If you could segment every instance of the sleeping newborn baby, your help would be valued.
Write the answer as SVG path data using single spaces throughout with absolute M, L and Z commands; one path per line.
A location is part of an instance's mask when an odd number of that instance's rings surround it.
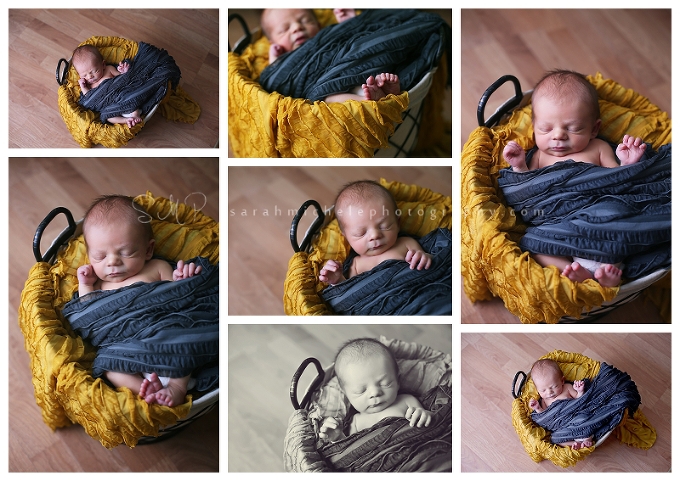
M 356 412 L 351 419 L 348 434 L 352 434 L 371 427 L 383 419 L 389 417 L 405 418 L 410 421 L 410 426 L 423 427 L 429 426 L 433 415 L 413 396 L 408 394 L 399 394 L 398 365 L 390 350 L 379 341 L 369 338 L 349 340 L 339 351 L 336 357 L 334 368 L 341 388 Z M 345 438 L 345 433 L 337 419 L 330 417 L 325 419 L 320 429 L 320 438 L 333 442 Z
M 128 72 L 130 66 L 128 61 L 121 61 L 118 66 L 107 65 L 98 49 L 92 45 L 82 45 L 74 50 L 72 57 L 72 63 L 80 77 L 78 82 L 83 95 L 87 95 L 92 90 L 97 88 L 104 81 Z M 140 108 L 128 113 L 126 113 L 120 116 L 110 117 L 106 120 L 111 123 L 127 124 L 128 127 L 132 127 L 142 121 Z
M 421 270 L 430 268 L 432 256 L 425 252 L 417 240 L 406 236 L 399 237 L 399 226 L 396 203 L 390 192 L 376 181 L 357 181 L 346 185 L 338 195 L 335 204 L 335 211 L 340 229 L 356 255 L 347 259 L 349 266 L 344 266 L 336 260 L 328 260 L 319 275 L 319 280 L 334 285 L 354 276 L 370 270 L 382 262 L 389 259 L 403 260 L 409 264 L 411 269 Z
M 560 400 L 570 400 L 579 398 L 583 395 L 585 384 L 583 380 L 574 381 L 573 386 L 565 382 L 565 378 L 559 366 L 555 361 L 548 359 L 542 359 L 535 362 L 531 370 L 531 377 L 540 396 L 539 400 L 531 399 L 529 407 L 537 413 L 542 413 L 554 402 Z M 593 436 L 585 438 L 580 438 L 569 442 L 559 443 L 561 446 L 579 449 L 592 446 L 593 442 Z
M 79 296 L 82 297 L 97 290 L 114 290 L 140 282 L 147 283 L 164 280 L 179 281 L 201 273 L 201 267 L 179 261 L 175 270 L 165 259 L 153 258 L 155 242 L 150 223 L 139 220 L 148 216 L 142 207 L 128 196 L 108 195 L 96 199 L 88 210 L 83 221 L 83 231 L 88 257 L 91 263 L 80 266 L 77 271 L 79 286 Z M 150 404 L 156 403 L 169 406 L 175 406 L 183 403 L 191 377 L 162 379 L 155 373 L 136 374 L 108 371 L 105 376 L 115 387 L 126 387 L 143 398 Z
M 321 27 L 313 11 L 309 9 L 265 9 L 261 18 L 261 28 L 271 43 L 269 54 L 269 63 L 273 63 L 283 54 L 295 50 L 319 32 Z M 401 91 L 398 76 L 391 73 L 382 73 L 375 76 L 369 76 L 364 84 L 355 88 L 352 92 L 333 94 L 325 98 L 325 102 L 342 102 L 346 100 L 378 100 L 390 94 L 399 95 Z M 341 23 L 354 17 L 355 13 L 353 9 L 334 9 L 337 22 Z

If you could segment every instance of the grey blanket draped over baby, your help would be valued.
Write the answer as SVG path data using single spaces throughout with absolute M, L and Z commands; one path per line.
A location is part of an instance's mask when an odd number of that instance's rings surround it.
M 624 414 L 624 409 L 628 407 L 631 417 L 639 406 L 641 400 L 637 387 L 628 374 L 619 370 L 612 366 L 602 362 L 600 371 L 592 380 L 581 397 L 573 400 L 559 400 L 554 402 L 542 413 L 532 413 L 532 419 L 539 425 L 551 433 L 551 442 L 557 444 L 593 436 L 595 442 L 621 422 Z
M 450 28 L 440 16 L 414 10 L 397 10 L 379 9 L 366 11 L 342 23 L 324 28 L 315 36 L 308 40 L 298 48 L 281 56 L 261 73 L 259 83 L 268 92 L 277 92 L 285 96 L 308 99 L 313 101 L 322 100 L 332 94 L 346 92 L 365 83 L 369 76 L 384 73 L 391 73 L 399 75 L 401 91 L 408 90 L 417 84 L 427 72 L 438 65 L 441 55 L 451 44 Z
M 335 313 L 349 315 L 452 315 L 452 235 L 450 230 L 441 228 L 431 232 L 419 239 L 420 247 L 432 256 L 432 263 L 428 270 L 412 270 L 407 262 L 399 260 L 387 260 L 372 269 L 333 286 L 327 287 L 320 295 Z
M 177 281 L 161 281 L 149 283 L 138 283 L 115 290 L 95 291 L 82 297 L 76 297 L 64 306 L 62 313 L 76 332 L 98 349 L 92 368 L 94 377 L 100 377 L 107 371 L 134 373 L 145 372 L 154 372 L 161 376 L 176 378 L 192 375 L 197 381 L 197 391 L 209 390 L 218 383 L 219 335 L 219 268 L 210 264 L 207 259 L 200 257 L 186 261 L 202 266 L 203 271 L 193 277 Z
M 528 172 L 519 173 L 507 168 L 500 171 L 498 183 L 509 206 L 515 210 L 529 226 L 519 244 L 522 249 L 529 252 L 559 256 L 579 257 L 609 264 L 624 262 L 624 277 L 636 278 L 671 265 L 671 171 L 672 151 L 669 143 L 654 153 L 649 146 L 642 160 L 633 165 L 609 168 L 568 160 Z
M 141 109 L 143 115 L 148 114 L 156 104 L 164 98 L 168 90 L 169 85 L 173 89 L 179 84 L 181 73 L 173 58 L 164 50 L 143 42 L 139 42 L 137 55 L 129 62 L 130 66 L 127 72 L 103 81 L 100 85 L 80 97 L 79 104 L 84 108 L 99 113 L 101 122 L 106 122 L 109 118 L 123 115 Z
M 377 471 L 400 472 L 452 472 L 452 407 L 450 386 L 436 386 L 426 393 L 420 400 L 424 408 L 433 413 L 429 427 L 411 427 L 405 418 L 385 418 L 372 427 L 356 433 L 338 442 L 327 444 L 320 449 L 321 456 L 334 471 L 372 472 Z

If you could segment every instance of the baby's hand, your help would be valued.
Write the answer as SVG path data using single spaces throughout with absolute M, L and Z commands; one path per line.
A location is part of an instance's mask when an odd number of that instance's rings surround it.
M 537 400 L 532 398 L 529 402 L 529 406 L 532 410 L 537 411 L 539 407 L 539 404 Z
M 338 422 L 335 418 L 329 417 L 324 420 L 320 429 L 319 437 L 324 440 L 334 442 L 344 438 L 345 436 Z
M 578 380 L 573 382 L 573 386 L 575 390 L 579 395 L 583 393 L 585 386 L 585 384 L 583 380 Z
M 319 274 L 319 281 L 322 282 L 332 284 L 337 284 L 345 280 L 342 271 L 342 265 L 334 260 L 328 260 L 325 265 L 321 270 Z
M 514 141 L 510 141 L 506 146 L 503 151 L 503 156 L 506 161 L 516 170 L 526 170 L 525 155 L 526 155 L 524 150 L 518 143 Z
M 173 272 L 173 280 L 176 281 L 183 279 L 189 278 L 199 274 L 202 270 L 202 266 L 197 266 L 193 263 L 185 264 L 183 260 L 178 260 L 176 269 Z
M 635 138 L 625 134 L 621 142 L 616 149 L 616 155 L 620 160 L 622 166 L 634 164 L 638 162 L 643 155 L 646 148 L 646 145 L 642 139 L 638 137 Z
M 429 426 L 432 417 L 431 413 L 423 408 L 417 408 L 409 407 L 405 414 L 405 418 L 410 421 L 410 426 L 425 427 Z
M 270 64 L 274 62 L 278 57 L 286 52 L 286 51 L 281 45 L 275 44 L 271 44 L 269 51 L 269 62 Z
M 415 269 L 420 270 L 430 268 L 432 256 L 420 250 L 415 250 L 409 249 L 405 257 L 405 261 L 409 263 L 411 269 Z
M 88 87 L 88 83 L 86 79 L 80 78 L 78 79 L 78 83 L 81 89 L 84 89 Z
M 79 267 L 77 271 L 77 276 L 79 283 L 84 286 L 93 286 L 97 280 L 97 277 L 91 264 L 87 264 Z
M 118 72 L 119 72 L 122 74 L 127 73 L 127 72 L 129 69 L 130 64 L 126 61 L 121 61 L 117 67 Z

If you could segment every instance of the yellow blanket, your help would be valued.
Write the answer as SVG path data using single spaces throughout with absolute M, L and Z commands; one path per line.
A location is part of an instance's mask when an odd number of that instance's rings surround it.
M 532 421 L 529 405 L 530 399 L 538 397 L 533 381 L 529 378 L 521 395 L 513 401 L 512 410 L 512 419 L 513 425 L 527 453 L 537 463 L 545 459 L 552 461 L 556 465 L 562 467 L 572 466 L 594 451 L 595 447 L 583 448 L 578 450 L 549 443 L 549 433 Z M 614 433 L 621 442 L 637 448 L 650 449 L 656 440 L 656 431 L 643 414 L 639 407 L 633 417 L 629 417 L 627 412 L 619 426 L 614 429 Z M 555 350 L 542 357 L 555 360 L 561 368 L 566 380 L 571 381 L 593 377 L 600 371 L 600 363 L 581 354 Z
M 66 82 L 58 88 L 58 102 L 61 115 L 69 131 L 81 147 L 88 148 L 96 144 L 100 144 L 106 147 L 120 147 L 127 144 L 142 128 L 144 123 L 140 123 L 131 128 L 121 124 L 103 124 L 98 119 L 98 115 L 91 111 L 83 109 L 78 103 L 81 91 L 78 82 L 79 77 L 74 67 L 67 71 Z M 178 85 L 174 90 L 170 90 L 159 106 L 158 110 L 166 119 L 188 123 L 194 123 L 200 115 L 200 106 Z M 107 63 L 116 65 L 124 59 L 131 59 L 136 55 L 138 47 L 137 42 L 117 37 L 103 37 L 95 36 L 84 41 L 79 45 L 90 44 L 98 48 Z
M 487 300 L 494 296 L 501 297 L 509 311 L 518 316 L 523 323 L 555 323 L 564 316 L 580 317 L 582 313 L 613 299 L 618 294 L 618 288 L 604 288 L 592 280 L 577 284 L 562 276 L 556 267 L 543 268 L 526 253 L 521 252 L 517 243 L 526 228 L 505 204 L 497 184 L 498 170 L 509 166 L 502 157 L 503 148 L 511 140 L 516 140 L 525 150 L 533 146 L 533 132 L 531 122 L 531 104 L 514 112 L 506 123 L 492 129 L 481 127 L 472 132 L 462 151 L 461 183 L 462 224 L 461 228 L 462 244 L 461 259 L 464 291 L 472 302 Z M 641 137 L 655 149 L 671 141 L 671 121 L 668 116 L 646 98 L 598 74 L 588 80 L 595 85 L 599 95 L 602 121 L 600 135 L 618 143 L 625 134 Z
M 319 272 L 330 258 L 342 262 L 350 252 L 350 247 L 341 232 L 334 214 L 332 212 L 326 220 L 327 225 L 321 229 L 320 235 L 313 240 L 311 253 L 301 252 L 295 253 L 289 262 L 287 275 L 284 284 L 284 310 L 287 315 L 333 315 L 318 294 L 326 285 L 318 281 Z M 389 182 L 382 178 L 379 182 L 392 193 L 402 214 L 400 218 L 400 231 L 417 236 L 423 236 L 438 227 L 451 229 L 452 215 L 452 204 L 451 197 L 436 193 L 427 188 L 395 182 Z M 412 215 L 406 215 L 410 211 Z
M 60 312 L 65 303 L 69 301 L 78 287 L 76 269 L 88 261 L 82 235 L 71 241 L 52 266 L 45 262 L 34 264 L 22 293 L 19 311 L 19 324 L 25 338 L 25 347 L 31 359 L 32 378 L 36 400 L 41 409 L 44 422 L 53 430 L 74 423 L 81 424 L 89 435 L 109 449 L 123 443 L 133 448 L 142 436 L 157 436 L 159 427 L 173 424 L 188 414 L 191 407 L 191 396 L 187 403 L 173 408 L 157 405 L 149 405 L 126 388 L 113 389 L 100 379 L 92 379 L 90 367 L 95 355 L 95 349 L 73 333 L 70 327 L 63 319 Z M 183 204 L 176 204 L 167 199 L 153 197 L 151 193 L 137 197 L 138 202 L 156 219 L 152 223 L 156 245 L 155 254 L 172 260 L 187 259 L 197 256 L 206 256 L 213 264 L 219 261 L 219 223 Z

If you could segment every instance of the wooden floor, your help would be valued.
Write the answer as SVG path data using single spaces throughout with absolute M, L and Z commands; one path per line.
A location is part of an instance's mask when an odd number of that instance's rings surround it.
M 354 180 L 383 178 L 429 188 L 439 193 L 451 196 L 451 167 L 228 167 L 228 189 L 229 209 L 228 232 L 229 281 L 229 315 L 283 315 L 283 286 L 289 261 L 294 252 L 288 239 L 293 215 L 305 201 L 312 199 L 318 201 L 324 209 L 331 207 L 337 193 L 344 184 Z M 299 235 L 300 242 L 314 215 L 312 208 L 300 224 Z
M 137 136 L 127 144 L 126 148 L 212 148 L 217 146 L 219 138 L 219 9 L 204 10 L 200 9 L 106 9 L 102 10 L 88 9 L 9 9 L 9 146 L 20 148 L 79 148 L 60 116 L 57 100 L 58 85 L 55 79 L 55 71 L 60 58 L 69 59 L 74 48 L 92 36 L 117 36 L 148 43 L 167 50 L 180 68 L 182 74 L 181 87 L 201 106 L 201 116 L 194 125 L 167 121 L 159 114 L 150 119 Z
M 20 294 L 30 269 L 35 263 L 32 251 L 32 242 L 36 227 L 54 207 L 63 206 L 69 209 L 76 219 L 80 219 L 92 200 L 101 194 L 116 193 L 135 196 L 150 191 L 154 196 L 185 200 L 191 193 L 199 192 L 205 195 L 204 214 L 219 220 L 219 170 L 217 158 L 105 158 L 10 158 L 8 173 L 9 197 L 9 277 L 9 323 L 9 422 L 8 455 L 10 472 L 43 471 L 185 471 L 219 471 L 219 409 L 214 409 L 173 438 L 154 444 L 129 448 L 121 445 L 109 452 L 96 441 L 89 437 L 79 425 L 53 432 L 44 424 L 34 398 L 28 355 L 24 349 L 24 342 L 17 320 Z M 46 230 L 43 240 L 43 250 L 66 225 L 61 216 Z
M 446 353 L 452 353 L 452 325 L 392 324 L 370 325 L 305 324 L 293 325 L 265 324 L 240 324 L 230 323 L 228 335 L 229 394 L 228 407 L 228 472 L 283 472 L 283 445 L 288 419 L 293 412 L 289 394 L 291 379 L 303 360 L 314 356 L 324 367 L 332 365 L 336 351 L 344 341 L 358 337 L 376 337 L 383 335 L 388 338 L 418 343 Z M 306 388 L 316 375 L 315 369 L 311 366 L 299 382 L 298 397 L 303 397 Z
M 463 333 L 461 339 L 461 472 L 545 472 L 556 473 L 611 472 L 670 472 L 671 466 L 671 335 L 667 333 L 559 333 Z M 513 427 L 511 414 L 512 404 L 511 387 L 514 376 L 519 371 L 527 372 L 536 359 L 556 349 L 581 353 L 587 357 L 607 363 L 629 374 L 638 387 L 642 399 L 641 410 L 658 433 L 655 445 L 647 451 L 623 445 L 612 435 L 591 454 L 571 468 L 566 469 L 557 467 L 547 460 L 536 464 L 526 453 Z
M 667 9 L 602 9 L 518 9 L 514 10 L 494 9 L 461 9 L 461 146 L 467 141 L 469 135 L 477 126 L 477 105 L 485 90 L 504 74 L 517 76 L 524 91 L 532 89 L 534 85 L 547 70 L 558 68 L 575 70 L 588 75 L 599 72 L 626 87 L 641 93 L 666 112 L 671 113 L 671 11 Z M 487 118 L 500 105 L 515 94 L 513 88 L 508 84 L 492 97 L 485 112 Z
M 662 9 L 608 9 L 604 10 L 592 9 L 461 9 L 461 147 L 467 141 L 470 134 L 477 126 L 477 105 L 484 91 L 501 76 L 511 74 L 518 78 L 524 91 L 531 89 L 545 71 L 556 68 L 572 69 L 587 74 L 599 72 L 626 87 L 636 90 L 670 114 L 671 110 L 671 11 Z M 500 299 L 472 304 L 462 292 L 462 323 L 518 323 L 519 319 L 507 311 Z M 662 321 L 655 306 L 641 299 L 600 319 L 597 323 L 656 323 Z M 499 106 L 515 94 L 511 84 L 506 84 L 492 96 L 485 111 L 486 118 Z

